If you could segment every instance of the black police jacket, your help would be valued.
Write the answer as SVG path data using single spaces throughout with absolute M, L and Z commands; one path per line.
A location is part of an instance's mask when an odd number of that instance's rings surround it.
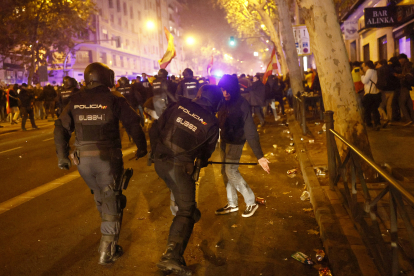
M 57 92 L 55 90 L 52 86 L 48 85 L 49 86 L 45 86 L 43 90 L 44 100 L 47 101 L 55 101 L 56 95 L 57 97 Z
M 177 88 L 176 93 L 176 97 L 181 96 L 183 96 L 190 99 L 194 99 L 195 98 L 200 87 L 199 81 L 193 78 L 189 78 L 191 79 L 185 79 L 180 82 Z
M 258 160 L 264 156 L 262 151 L 258 134 L 251 113 L 251 109 L 249 104 L 241 95 L 229 101 L 224 101 L 219 105 L 218 118 L 221 132 L 220 133 L 222 141 L 229 144 L 236 144 L 243 145 L 247 140 Z
M 150 135 L 151 147 L 154 153 L 155 159 L 172 159 L 176 162 L 193 163 L 196 157 L 207 161 L 215 149 L 219 134 L 218 121 L 214 114 L 187 98 L 180 97 L 178 102 L 169 106 L 150 130 Z
M 119 121 L 121 121 L 127 132 L 131 136 L 139 151 L 146 153 L 147 147 L 145 135 L 140 124 L 140 117 L 131 107 L 123 96 L 117 92 L 111 92 L 106 86 L 101 86 L 88 90 L 83 88 L 77 93 L 72 95 L 69 103 L 55 123 L 54 135 L 57 152 L 60 158 L 68 156 L 69 150 L 69 142 L 72 132 L 76 130 L 76 139 L 75 146 L 81 150 L 101 150 L 103 151 L 114 148 L 121 148 L 121 142 L 119 130 Z
M 131 86 L 128 86 L 124 87 L 118 87 L 116 90 L 127 99 L 128 103 L 134 108 L 138 107 L 137 106 L 137 101 L 135 97 L 134 92 Z
M 61 110 L 63 110 L 69 102 L 70 100 L 70 96 L 78 92 L 79 90 L 79 89 L 75 87 L 70 87 L 72 88 L 63 88 L 58 94 L 59 102 L 61 106 Z
M 23 88 L 21 88 L 20 92 L 18 96 L 18 97 L 20 100 L 20 106 L 25 108 L 29 108 L 31 107 L 34 100 L 34 95 L 33 91 Z

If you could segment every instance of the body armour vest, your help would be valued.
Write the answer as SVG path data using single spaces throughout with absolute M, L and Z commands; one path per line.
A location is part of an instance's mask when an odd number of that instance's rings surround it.
M 76 138 L 75 146 L 79 147 L 89 144 L 98 144 L 104 147 L 114 147 L 121 148 L 119 129 L 119 119 L 114 116 L 113 112 L 116 97 L 120 97 L 120 94 L 116 92 L 112 92 L 106 87 L 101 86 L 94 89 L 82 91 L 73 95 L 71 99 L 71 112 L 75 124 Z
M 183 96 L 190 99 L 194 99 L 196 96 L 198 91 L 199 85 L 199 84 L 198 80 L 194 79 L 186 79 L 188 80 L 184 80 L 182 84 L 183 86 Z
M 180 98 L 177 103 L 168 108 L 168 118 L 164 128 L 161 131 L 160 135 L 161 145 L 157 147 L 156 154 L 163 155 L 171 157 L 177 154 L 187 155 L 191 156 L 190 161 L 195 159 L 197 151 L 197 146 L 207 141 L 207 140 L 211 134 L 210 129 L 213 128 L 218 129 L 218 120 L 214 115 L 189 99 L 184 98 Z
M 62 110 L 68 104 L 70 100 L 70 96 L 74 93 L 78 91 L 79 90 L 74 87 L 70 87 L 72 88 L 64 89 L 60 92 L 60 102 L 62 106 Z
M 129 86 L 125 87 L 119 87 L 118 86 L 117 91 L 126 98 L 128 102 L 131 106 L 135 106 L 136 104 L 136 100 L 133 94 L 132 90 L 133 89 Z

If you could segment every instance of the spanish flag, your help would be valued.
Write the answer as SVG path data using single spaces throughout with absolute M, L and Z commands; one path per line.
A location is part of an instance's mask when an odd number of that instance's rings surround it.
M 263 77 L 263 84 L 266 84 L 268 77 L 273 74 L 272 73 L 273 69 L 277 69 L 277 60 L 275 52 L 275 48 L 274 47 L 271 55 L 271 59 L 266 69 L 266 71 Z
M 164 55 L 161 60 L 158 61 L 161 69 L 165 69 L 176 55 L 176 53 L 174 43 L 174 38 L 171 33 L 170 33 L 166 27 L 164 27 L 164 29 L 168 43 L 167 49 L 165 54 Z

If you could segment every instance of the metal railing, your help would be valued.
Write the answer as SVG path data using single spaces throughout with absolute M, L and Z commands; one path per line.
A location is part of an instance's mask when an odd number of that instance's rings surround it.
M 303 100 L 295 95 L 293 97 L 293 102 L 295 118 L 300 124 L 301 128 L 303 134 L 306 135 L 307 131 L 306 126 L 306 110 L 305 105 Z
M 300 124 L 303 135 L 307 135 L 306 118 L 306 113 L 308 109 L 308 106 L 307 101 L 308 97 L 304 96 L 299 96 L 293 95 L 293 106 L 295 117 L 295 118 Z M 322 108 L 323 104 L 322 101 L 322 97 L 320 97 L 319 100 L 319 108 L 320 120 L 323 120 L 323 112 Z
M 328 159 L 328 169 L 330 189 L 335 190 L 343 199 L 344 204 L 353 222 L 370 252 L 377 267 L 381 275 L 390 275 L 395 276 L 400 274 L 401 253 L 399 254 L 399 242 L 398 229 L 400 225 L 398 223 L 398 217 L 403 220 L 411 249 L 411 251 L 414 247 L 414 229 L 408 212 L 414 205 L 414 196 L 402 186 L 400 182 L 393 177 L 370 158 L 334 130 L 333 111 L 326 111 L 325 116 Z M 361 161 L 365 162 L 384 179 L 387 184 L 379 193 L 376 186 L 375 191 L 369 187 L 365 181 L 363 170 L 361 165 Z M 378 208 L 384 209 L 387 203 L 383 204 L 388 195 L 389 205 L 389 226 L 382 230 L 387 230 L 388 235 L 381 232 L 380 222 L 385 224 L 383 218 L 379 215 Z M 347 154 L 342 162 L 336 142 L 336 138 L 348 147 Z M 358 188 L 362 189 L 362 203 L 360 197 L 358 197 Z M 371 199 L 371 193 L 376 193 L 375 198 Z

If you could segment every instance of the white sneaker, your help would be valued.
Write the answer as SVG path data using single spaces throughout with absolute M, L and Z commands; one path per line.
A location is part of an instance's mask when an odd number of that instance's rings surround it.
M 245 211 L 243 212 L 242 217 L 251 217 L 255 212 L 258 209 L 259 205 L 257 204 L 253 204 L 255 205 L 248 205 Z

